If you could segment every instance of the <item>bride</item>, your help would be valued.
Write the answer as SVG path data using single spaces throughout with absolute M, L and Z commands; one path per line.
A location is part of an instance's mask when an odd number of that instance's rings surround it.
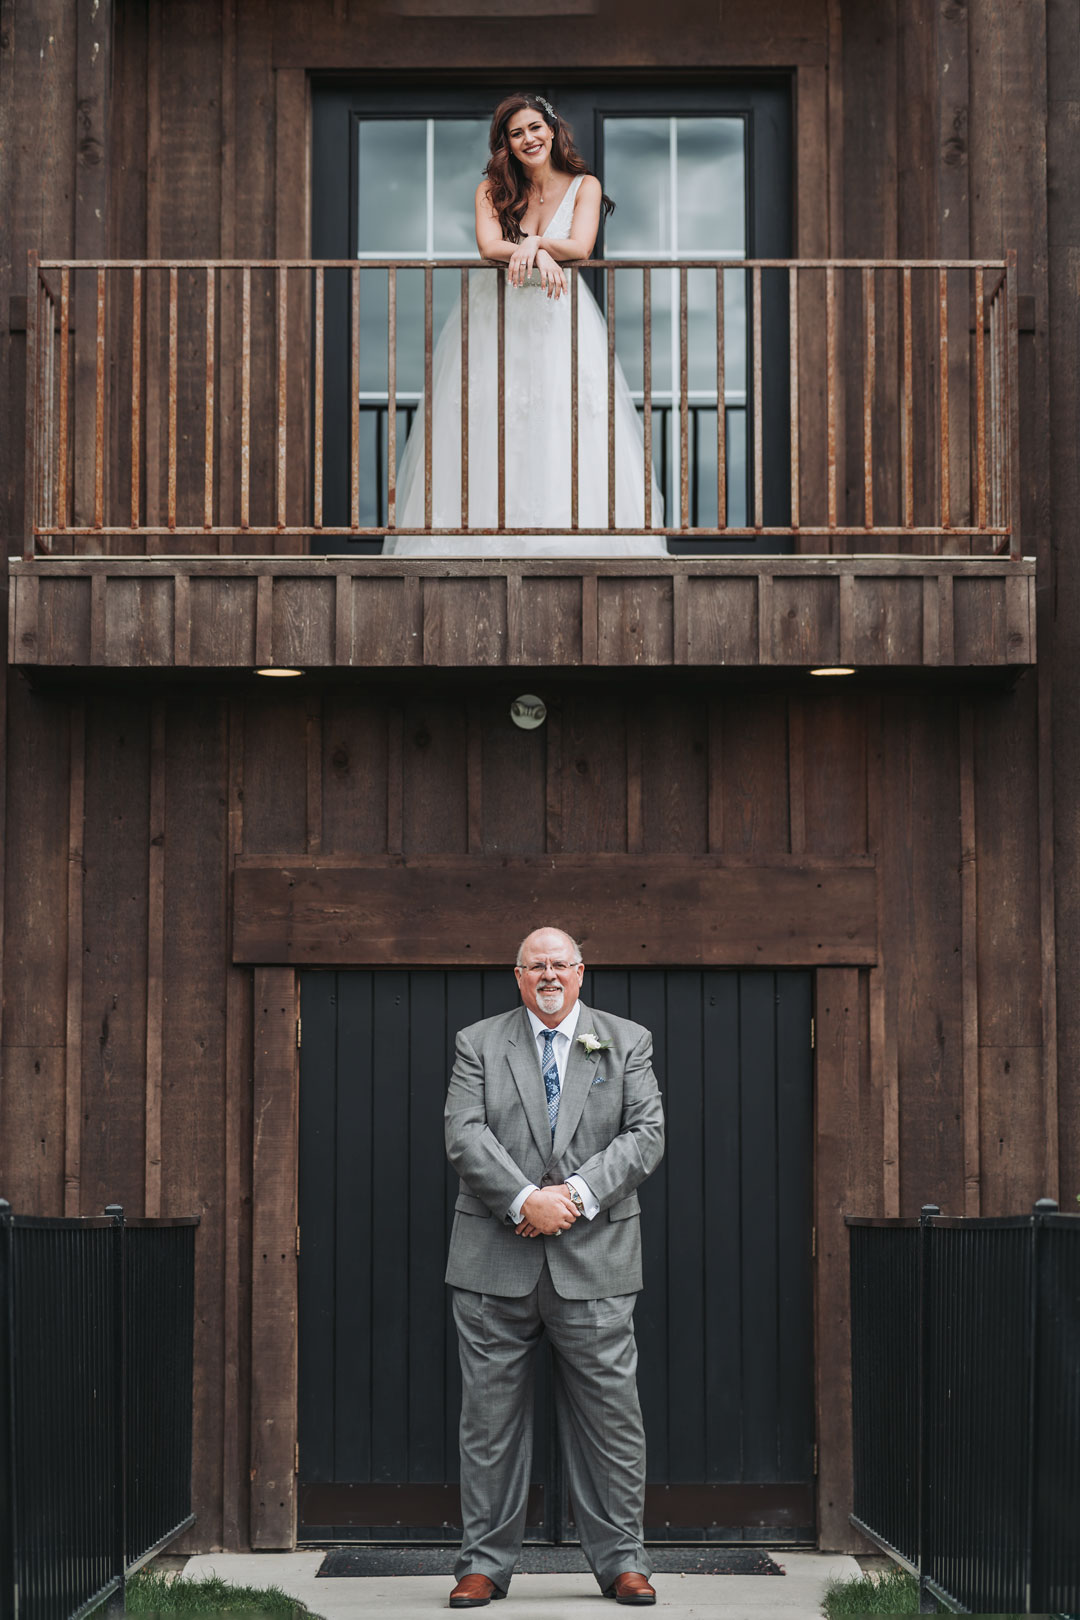
M 468 526 L 498 530 L 497 275 L 505 273 L 505 528 L 544 528 L 543 535 L 388 535 L 383 553 L 412 556 L 541 556 L 668 555 L 664 536 L 629 533 L 612 538 L 571 533 L 571 301 L 564 265 L 590 258 L 602 212 L 613 208 L 573 145 L 572 132 L 543 97 L 514 94 L 496 107 L 490 128 L 490 158 L 476 196 L 476 237 L 480 254 L 507 268 L 469 273 L 468 433 L 469 437 Z M 644 461 L 641 423 L 617 360 L 613 403 L 608 397 L 608 333 L 603 314 L 581 278 L 578 282 L 578 527 L 604 530 L 608 523 L 608 410 L 614 408 L 616 527 L 641 530 L 644 520 Z M 462 527 L 461 426 L 461 313 L 459 297 L 439 336 L 432 360 L 432 527 Z M 397 474 L 397 527 L 404 530 L 424 527 L 424 404 L 420 404 Z M 651 524 L 663 524 L 663 503 L 650 468 Z

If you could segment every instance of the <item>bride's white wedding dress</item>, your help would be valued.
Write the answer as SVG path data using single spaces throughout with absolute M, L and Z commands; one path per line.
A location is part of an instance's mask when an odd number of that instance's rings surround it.
M 668 556 L 664 536 L 635 533 L 609 538 L 571 534 L 571 304 L 569 288 L 558 301 L 545 296 L 536 270 L 522 288 L 507 285 L 505 293 L 505 527 L 549 529 L 545 536 L 391 535 L 384 542 L 384 554 L 415 556 Z M 497 277 L 507 272 L 486 268 L 469 274 L 469 526 L 498 528 Z M 606 528 L 608 520 L 608 339 L 605 319 L 583 280 L 578 278 L 578 523 L 581 528 Z M 438 338 L 432 362 L 432 527 L 461 526 L 461 314 L 459 297 Z M 615 525 L 639 530 L 644 522 L 643 431 L 620 365 L 615 361 Z M 421 402 L 397 472 L 397 527 L 424 526 L 424 410 Z M 562 241 L 569 237 L 581 175 L 573 180 L 543 235 Z M 663 502 L 652 477 L 651 522 L 662 526 Z

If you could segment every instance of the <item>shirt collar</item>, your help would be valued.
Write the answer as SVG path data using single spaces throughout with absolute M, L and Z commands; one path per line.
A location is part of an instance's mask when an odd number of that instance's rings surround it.
M 568 1041 L 572 1041 L 580 1015 L 581 1004 L 579 999 L 574 1004 L 571 1010 L 566 1017 L 555 1029 L 555 1034 L 564 1034 Z M 535 1041 L 547 1028 L 531 1008 L 526 1008 Z

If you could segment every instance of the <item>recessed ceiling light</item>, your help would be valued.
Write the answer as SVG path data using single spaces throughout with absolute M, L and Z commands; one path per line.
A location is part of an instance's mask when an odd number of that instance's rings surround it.
M 856 674 L 856 668 L 839 666 L 813 668 L 808 672 L 813 676 L 846 676 Z
M 303 675 L 304 671 L 296 668 L 280 667 L 268 667 L 264 668 L 258 668 L 253 672 L 257 675 L 267 677 L 298 677 Z

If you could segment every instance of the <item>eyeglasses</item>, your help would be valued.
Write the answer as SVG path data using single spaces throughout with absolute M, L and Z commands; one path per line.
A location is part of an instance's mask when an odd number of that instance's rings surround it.
M 574 962 L 568 962 L 560 960 L 552 961 L 546 959 L 540 963 L 522 964 L 522 971 L 532 974 L 539 974 L 549 969 L 557 974 L 562 974 L 570 971 L 580 963 L 581 958 Z

